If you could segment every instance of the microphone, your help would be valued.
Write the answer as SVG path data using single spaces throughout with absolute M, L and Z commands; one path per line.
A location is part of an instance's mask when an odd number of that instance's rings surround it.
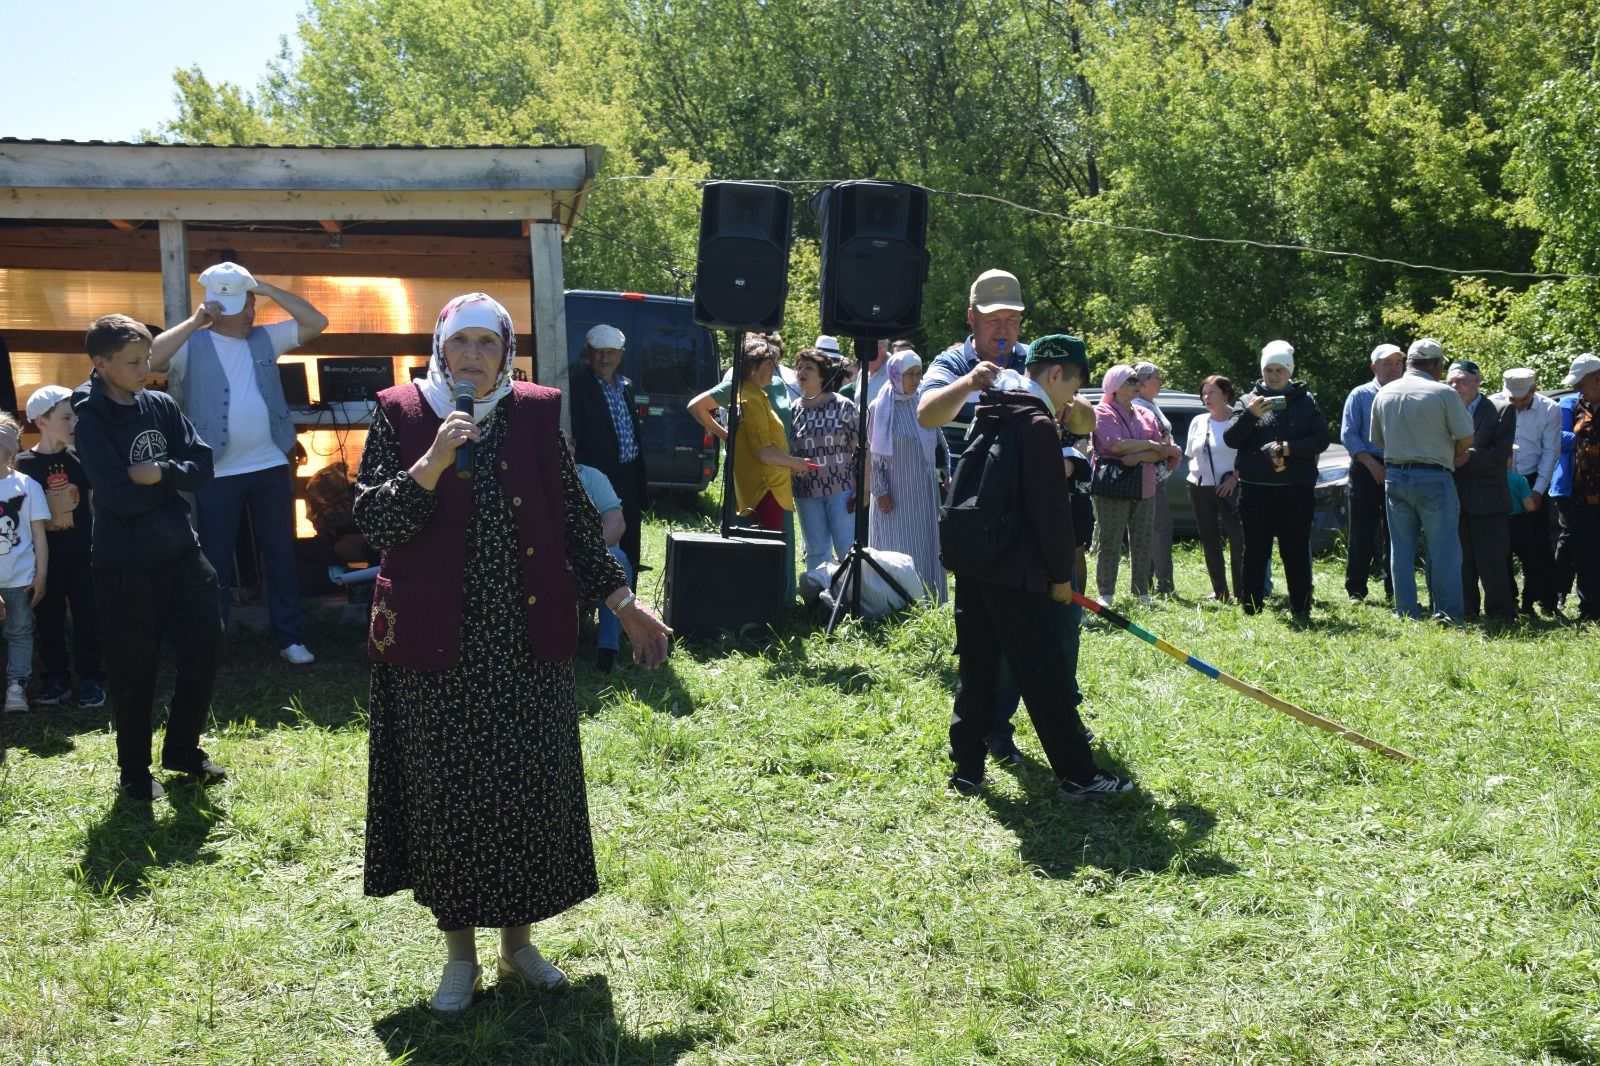
M 473 416 L 477 389 L 469 382 L 457 382 L 454 389 L 455 410 Z M 455 455 L 455 471 L 458 478 L 467 479 L 473 477 L 473 442 L 467 439 L 458 448 Z

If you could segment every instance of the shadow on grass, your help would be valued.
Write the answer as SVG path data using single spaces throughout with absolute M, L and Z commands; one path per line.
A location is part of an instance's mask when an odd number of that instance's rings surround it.
M 574 667 L 574 682 L 580 716 L 589 716 L 600 713 L 605 707 L 607 691 L 624 691 L 656 712 L 664 712 L 676 717 L 686 717 L 696 710 L 693 697 L 683 682 L 671 658 L 652 671 L 631 663 L 631 652 L 625 639 L 613 673 L 603 674 L 593 665 L 592 648 L 579 653 L 580 658 Z
M 1084 868 L 1096 868 L 1115 875 L 1177 871 L 1196 879 L 1236 874 L 1239 867 L 1204 848 L 1204 841 L 1217 823 L 1213 811 L 1192 802 L 1162 802 L 1140 791 L 1122 797 L 1077 801 L 1062 798 L 1055 774 L 1031 759 L 1014 772 L 1024 791 L 1021 796 L 999 794 L 991 788 L 982 797 L 996 819 L 1018 837 L 1020 857 L 1048 876 L 1068 879 Z M 1128 773 L 1114 759 L 1106 761 L 1111 772 Z
M 26 714 L 0 716 L 0 762 L 4 761 L 8 750 L 16 749 L 40 758 L 56 757 L 70 752 L 76 747 L 72 738 L 80 734 L 101 731 L 111 723 L 109 706 L 86 709 L 63 707 L 38 708 Z
M 690 1028 L 648 1036 L 629 1031 L 616 1015 L 608 979 L 600 974 L 575 980 L 565 993 L 548 994 L 495 985 L 477 1004 L 458 1018 L 434 1019 L 424 1003 L 405 1008 L 376 1021 L 373 1027 L 392 1060 L 411 1066 L 455 1066 L 459 1064 L 637 1064 L 651 1066 L 671 1064 L 711 1034 Z
M 169 785 L 167 798 L 150 803 L 129 802 L 119 796 L 104 816 L 87 831 L 82 857 L 69 875 L 100 898 L 137 898 L 149 893 L 150 871 L 175 865 L 213 861 L 204 851 L 211 830 L 227 813 L 218 794 L 187 782 Z M 170 807 L 170 816 L 163 815 L 162 806 Z

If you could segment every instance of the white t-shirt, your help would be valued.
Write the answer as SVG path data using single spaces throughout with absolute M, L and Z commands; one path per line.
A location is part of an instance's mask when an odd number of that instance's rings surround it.
M 14 470 L 0 480 L 0 588 L 19 588 L 31 585 L 35 575 L 36 556 L 31 522 L 36 519 L 48 522 L 50 511 L 41 485 L 30 477 Z
M 287 458 L 272 441 L 269 411 L 257 385 L 248 340 L 223 336 L 212 330 L 211 338 L 229 386 L 229 403 L 226 447 L 214 459 L 214 477 L 235 476 L 288 464 Z M 276 357 L 298 346 L 298 324 L 292 319 L 264 326 Z M 187 342 L 174 355 L 168 374 L 181 382 L 187 368 L 188 349 Z
M 1216 486 L 1226 475 L 1234 470 L 1237 451 L 1223 442 L 1223 434 L 1231 420 L 1214 421 L 1208 413 L 1197 417 L 1190 422 L 1185 449 L 1189 459 L 1188 482 L 1204 486 Z M 1206 452 L 1208 432 L 1210 447 L 1209 460 Z

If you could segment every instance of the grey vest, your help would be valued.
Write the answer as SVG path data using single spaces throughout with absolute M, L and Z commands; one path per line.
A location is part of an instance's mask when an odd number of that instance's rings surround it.
M 218 358 L 210 329 L 195 331 L 187 343 L 187 366 L 182 383 L 182 399 L 185 412 L 200 438 L 208 444 L 219 459 L 226 447 L 230 396 L 228 380 Z M 272 442 L 286 456 L 295 445 L 295 431 L 276 367 L 277 358 L 265 328 L 254 327 L 246 340 L 251 352 L 256 386 L 267 406 Z

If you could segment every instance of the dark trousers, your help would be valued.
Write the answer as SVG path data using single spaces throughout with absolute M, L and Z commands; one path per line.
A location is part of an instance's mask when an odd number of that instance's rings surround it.
M 1511 556 L 1521 562 L 1523 578 L 1521 605 L 1523 610 L 1531 611 L 1536 604 L 1548 613 L 1554 613 L 1556 606 L 1554 578 L 1554 558 L 1551 541 L 1550 526 L 1551 501 L 1547 498 L 1537 510 L 1511 516 L 1508 527 Z M 1514 578 L 1512 584 L 1514 598 L 1516 591 Z
M 280 649 L 301 643 L 301 606 L 295 553 L 294 512 L 290 468 L 286 465 L 239 475 L 217 478 L 196 494 L 196 528 L 204 551 L 219 585 L 218 607 L 223 624 L 228 620 L 240 519 L 248 506 L 254 539 L 262 558 L 269 621 Z
M 1574 532 L 1575 512 L 1579 505 L 1570 497 L 1548 498 L 1547 503 L 1556 505 L 1556 541 L 1554 546 L 1553 595 L 1559 600 L 1564 600 L 1572 589 L 1576 575 L 1577 561 L 1575 557 L 1576 543 Z
M 1260 610 L 1265 601 L 1265 579 L 1274 540 L 1278 543 L 1280 557 L 1284 570 L 1291 610 L 1296 613 L 1309 613 L 1313 599 L 1310 535 L 1316 505 L 1312 486 L 1268 486 L 1252 483 L 1240 483 L 1240 513 L 1244 534 L 1244 567 L 1249 583 L 1241 600 L 1248 611 Z
M 1392 598 L 1393 590 L 1390 569 L 1384 488 L 1360 462 L 1351 462 L 1347 483 L 1348 523 L 1347 532 L 1348 555 L 1345 576 L 1345 591 L 1353 598 L 1365 598 L 1368 593 L 1368 584 L 1374 562 L 1381 565 L 1386 596 Z
M 1479 586 L 1482 585 L 1482 611 L 1490 617 L 1505 620 L 1514 619 L 1516 612 L 1516 602 L 1506 561 L 1510 548 L 1508 514 L 1470 515 L 1463 512 L 1458 520 L 1462 550 L 1462 583 L 1465 618 L 1476 618 L 1480 612 Z
M 620 473 L 613 486 L 620 500 L 626 528 L 618 545 L 627 556 L 636 573 L 641 561 L 641 541 L 642 509 L 645 502 L 639 483 L 638 464 L 643 461 L 637 458 L 634 462 L 622 465 Z
M 209 711 L 222 647 L 222 628 L 218 610 L 216 573 L 198 548 L 158 566 L 142 569 L 95 569 L 94 580 L 103 629 L 107 684 L 115 725 L 119 768 L 124 782 L 142 780 L 149 771 L 153 706 L 161 646 L 166 639 L 178 650 L 176 673 L 161 762 L 187 770 L 205 758 L 198 742 Z
M 1562 544 L 1566 547 L 1568 564 L 1573 568 L 1579 601 L 1579 618 L 1600 621 L 1600 505 L 1584 504 L 1570 498 L 1562 498 L 1563 537 Z
M 1047 593 L 1031 592 L 970 577 L 956 577 L 954 607 L 958 662 L 958 678 L 950 731 L 951 753 L 958 775 L 975 781 L 981 779 L 988 750 L 985 740 L 994 723 L 1001 662 L 1008 664 L 1051 768 L 1061 779 L 1087 783 L 1098 770 L 1080 730 L 1081 721 L 1071 702 L 1072 679 L 1067 670 L 1060 629 L 1063 617 Z
M 81 565 L 51 565 L 48 572 L 46 592 L 35 608 L 35 639 L 43 667 L 42 680 L 70 684 L 74 662 L 79 680 L 104 681 L 100 626 L 97 614 L 93 572 L 86 563 Z M 66 627 L 69 610 L 73 629 L 73 660 L 69 663 Z
M 1242 522 L 1233 503 L 1217 494 L 1215 486 L 1202 486 L 1189 482 L 1187 487 L 1196 521 L 1213 594 L 1220 601 L 1229 597 L 1228 569 L 1224 562 L 1222 539 L 1225 532 L 1228 544 L 1229 562 L 1233 574 L 1232 593 L 1234 598 L 1242 600 L 1244 596 L 1244 536 Z M 1240 489 L 1235 487 L 1235 500 Z

